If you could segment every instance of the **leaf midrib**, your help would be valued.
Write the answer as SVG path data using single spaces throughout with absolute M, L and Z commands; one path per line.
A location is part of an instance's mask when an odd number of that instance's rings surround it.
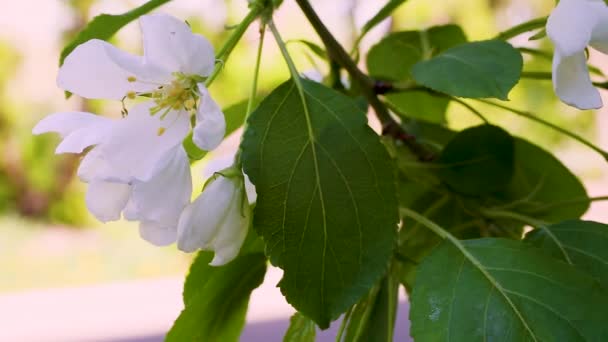
M 319 197 L 321 207 L 323 224 L 323 242 L 321 276 L 320 297 L 321 307 L 325 307 L 325 297 L 324 293 L 325 287 L 324 285 L 325 281 L 325 270 L 327 246 L 328 235 L 327 228 L 327 222 L 326 211 L 320 174 L 314 133 L 312 125 L 312 121 L 305 95 L 305 92 L 301 80 L 297 74 L 291 76 L 298 90 L 298 91 L 303 108 L 306 121 L 308 136 L 312 154 L 315 172 L 316 186 L 318 187 Z

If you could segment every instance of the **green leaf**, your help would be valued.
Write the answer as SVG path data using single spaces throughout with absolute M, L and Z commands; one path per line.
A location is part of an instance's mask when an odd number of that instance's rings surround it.
M 315 342 L 316 331 L 314 322 L 306 317 L 300 313 L 296 312 L 290 319 L 290 325 L 284 337 L 283 342 Z
M 460 247 L 447 240 L 419 265 L 417 279 L 411 299 L 411 334 L 417 342 L 460 341 L 472 342 L 481 341 L 568 341 L 606 341 L 608 337 L 608 296 L 591 277 L 523 242 L 501 239 L 481 239 L 456 242 Z
M 504 41 L 496 40 L 487 40 L 489 41 L 474 42 L 461 45 L 449 49 L 429 60 L 417 63 L 412 70 L 412 74 L 416 82 L 436 91 L 455 96 L 470 98 L 496 98 L 507 101 L 509 92 L 519 81 L 523 64 L 523 60 L 520 52 Z
M 587 210 L 589 206 L 589 201 L 569 202 L 574 199 L 586 199 L 588 195 L 581 181 L 553 155 L 549 152 L 521 138 L 516 138 L 515 143 L 515 173 L 512 181 L 502 196 L 496 198 L 499 202 L 519 212 L 533 216 L 538 219 L 550 222 L 557 222 L 582 216 Z
M 353 99 L 315 82 L 301 80 L 302 96 L 294 81 L 290 80 L 273 91 L 250 117 L 242 146 L 245 171 L 256 186 L 258 196 L 254 216 L 254 226 L 265 241 L 271 261 L 284 270 L 284 276 L 279 285 L 288 302 L 324 329 L 364 295 L 385 272 L 394 246 L 398 216 L 392 163 L 379 138 L 367 124 L 366 116 Z
M 367 66 L 370 74 L 375 78 L 401 82 L 412 82 L 411 69 L 416 63 L 429 58 L 442 52 L 451 47 L 465 43 L 467 39 L 461 28 L 455 25 L 433 27 L 424 31 L 408 31 L 392 33 L 371 48 L 367 58 Z M 445 113 L 449 103 L 448 99 L 430 94 L 424 91 L 414 91 L 390 94 L 386 94 L 386 98 L 398 115 L 439 123 L 445 123 Z
M 398 293 L 399 283 L 394 280 L 392 276 L 386 276 L 379 285 L 375 288 L 356 305 L 348 322 L 344 342 L 392 342 L 397 309 Z
M 62 65 L 66 57 L 79 45 L 89 40 L 94 39 L 108 40 L 119 30 L 134 20 L 160 6 L 172 0 L 152 0 L 130 11 L 120 15 L 116 15 L 102 14 L 95 17 L 70 43 L 65 46 L 60 55 L 59 65 Z
M 460 27 L 456 25 L 447 25 L 443 26 L 436 26 L 424 31 L 406 31 L 393 33 L 384 38 L 370 49 L 367 59 L 367 67 L 370 74 L 375 78 L 384 79 L 394 81 L 405 81 L 412 80 L 411 70 L 414 65 L 419 62 L 432 57 L 448 49 L 466 42 L 466 36 Z
M 266 259 L 263 253 L 253 253 L 240 256 L 225 266 L 215 267 L 208 265 L 214 254 L 210 252 L 200 252 L 192 265 L 184 287 L 184 299 L 185 307 L 169 332 L 166 338 L 167 342 L 196 341 L 238 341 L 245 322 L 245 317 L 251 292 L 262 283 L 266 270 Z
M 307 40 L 301 39 L 294 39 L 296 40 L 292 40 L 285 42 L 288 44 L 293 43 L 297 43 L 301 44 L 305 46 L 309 49 L 316 55 L 320 58 L 324 60 L 328 60 L 328 56 L 327 53 L 324 48 L 315 43 L 312 42 Z
M 444 124 L 446 123 L 446 113 L 450 100 L 444 97 L 435 95 L 423 90 L 415 90 L 406 92 L 389 94 L 385 96 L 393 112 L 402 117 L 424 120 L 430 122 Z
M 506 188 L 511 181 L 514 171 L 514 140 L 509 133 L 497 126 L 487 125 L 482 125 L 467 129 L 457 134 L 445 147 L 438 158 L 437 163 L 440 167 L 438 171 L 439 177 L 455 191 L 462 194 L 471 195 L 479 195 L 488 194 Z
M 359 41 L 371 30 L 387 18 L 401 5 L 408 0 L 389 0 L 372 18 L 363 25 L 360 36 Z
M 245 119 L 248 105 L 248 100 L 244 100 L 228 107 L 223 110 L 226 123 L 226 131 L 225 136 L 228 136 L 241 127 Z M 183 145 L 191 161 L 192 160 L 199 160 L 205 157 L 207 153 L 207 151 L 202 150 L 195 145 L 193 141 L 192 131 L 186 138 L 183 143 Z M 254 108 L 260 101 L 256 99 L 254 102 Z
M 538 229 L 528 233 L 525 240 L 545 250 L 555 257 L 571 263 L 581 270 L 596 278 L 605 289 L 608 289 L 608 226 L 604 224 L 590 221 L 571 220 L 552 225 L 544 229 Z

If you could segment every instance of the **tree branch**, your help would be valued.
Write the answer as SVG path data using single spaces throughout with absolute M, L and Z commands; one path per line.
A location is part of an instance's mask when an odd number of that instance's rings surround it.
M 393 137 L 394 139 L 402 141 L 421 161 L 428 161 L 434 159 L 434 154 L 427 149 L 422 145 L 415 141 L 415 137 L 407 133 L 401 125 L 393 119 L 388 110 L 377 96 L 376 88 L 376 82 L 361 71 L 350 56 L 329 31 L 307 0 L 295 0 L 323 42 L 327 50 L 330 59 L 336 62 L 349 73 L 353 80 L 360 88 L 363 94 L 373 109 L 383 128 L 382 134 Z

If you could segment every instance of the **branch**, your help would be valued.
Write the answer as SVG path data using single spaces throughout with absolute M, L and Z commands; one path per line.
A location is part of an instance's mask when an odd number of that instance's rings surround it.
M 434 159 L 434 154 L 418 143 L 412 135 L 408 134 L 398 122 L 393 119 L 388 110 L 378 98 L 376 91 L 376 82 L 361 71 L 349 55 L 329 31 L 307 0 L 295 0 L 323 42 L 327 50 L 330 59 L 336 62 L 349 73 L 353 80 L 360 88 L 363 94 L 373 109 L 383 128 L 382 134 L 393 137 L 394 139 L 402 141 L 421 161 L 428 161 Z

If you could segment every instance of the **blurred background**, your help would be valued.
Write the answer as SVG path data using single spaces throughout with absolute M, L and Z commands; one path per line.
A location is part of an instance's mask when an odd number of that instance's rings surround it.
M 181 286 L 191 258 L 174 247 L 156 248 L 140 239 L 135 225 L 123 221 L 102 225 L 88 214 L 84 202 L 85 187 L 74 177 L 80 156 L 53 154 L 59 138 L 53 135 L 31 136 L 31 128 L 44 116 L 57 111 L 84 110 L 111 116 L 120 116 L 120 104 L 98 101 L 84 101 L 74 96 L 67 101 L 55 84 L 60 48 L 94 16 L 101 13 L 120 14 L 146 2 L 141 0 L 72 0 L 18 1 L 0 0 L 2 11 L 0 15 L 0 323 L 0 341 L 160 341 L 181 310 Z M 419 29 L 446 23 L 460 23 L 470 40 L 486 39 L 514 25 L 550 13 L 554 0 L 410 0 L 367 37 L 362 44 L 364 52 L 388 31 Z M 552 151 L 584 181 L 591 196 L 608 195 L 608 165 L 599 157 L 575 142 L 546 128 L 512 115 L 481 107 L 491 121 Z M 545 119 L 579 133 L 608 150 L 608 113 L 577 111 L 559 103 L 553 93 L 550 81 L 524 81 L 511 93 L 511 106 L 537 113 Z M 218 49 L 229 34 L 225 27 L 237 24 L 247 11 L 247 0 L 175 0 L 159 10 L 189 21 L 194 31 L 207 36 Z M 280 278 L 280 272 L 272 270 L 262 288 L 254 292 L 243 341 L 280 341 L 291 310 L 274 287 Z M 257 25 L 253 25 L 210 90 L 223 108 L 247 98 L 253 72 L 252 67 L 258 40 Z M 351 47 L 360 27 L 387 1 L 383 0 L 316 0 L 313 4 L 332 31 L 346 47 Z M 291 0 L 286 0 L 276 17 L 276 24 L 286 38 L 319 41 Z M 261 91 L 265 94 L 289 77 L 273 40 L 267 39 L 260 81 Z M 201 185 L 205 176 L 227 163 L 237 146 L 240 132 L 236 132 L 216 151 L 194 166 L 195 185 Z M 301 45 L 289 44 L 300 71 L 312 76 L 328 72 L 325 64 Z M 141 49 L 138 25 L 134 22 L 114 37 L 112 42 L 129 51 L 139 53 Z M 457 105 L 449 108 L 448 123 L 455 129 L 479 123 Z M 585 218 L 607 221 L 608 204 L 595 203 Z M 526 71 L 550 71 L 550 61 L 526 57 Z M 525 34 L 513 41 L 515 45 L 551 49 L 547 40 L 528 42 Z M 605 71 L 608 67 L 608 58 L 592 52 L 591 61 Z M 401 312 L 399 325 L 402 336 L 407 336 L 407 312 Z

